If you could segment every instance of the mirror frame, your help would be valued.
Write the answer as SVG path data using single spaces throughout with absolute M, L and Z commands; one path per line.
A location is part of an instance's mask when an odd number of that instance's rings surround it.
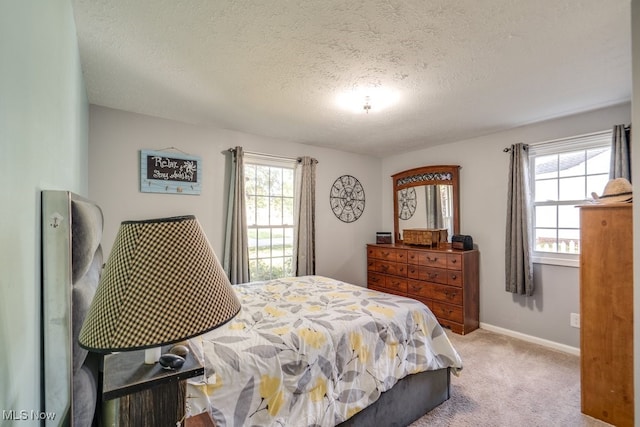
M 459 208 L 459 171 L 461 167 L 458 165 L 437 165 L 433 166 L 424 166 L 403 171 L 392 175 L 393 189 L 393 199 L 394 237 L 395 243 L 402 243 L 400 236 L 398 212 L 398 199 L 397 195 L 399 190 L 407 188 L 425 185 L 452 185 L 453 219 L 453 230 L 454 234 L 459 234 L 460 223 Z

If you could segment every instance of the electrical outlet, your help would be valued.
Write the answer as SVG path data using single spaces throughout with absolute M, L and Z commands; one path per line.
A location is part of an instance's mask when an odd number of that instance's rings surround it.
M 570 326 L 577 328 L 580 328 L 580 314 L 578 313 L 571 313 L 570 316 Z

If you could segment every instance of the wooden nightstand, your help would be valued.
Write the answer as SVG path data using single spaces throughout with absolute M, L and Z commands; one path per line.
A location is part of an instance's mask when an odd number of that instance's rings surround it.
M 107 355 L 104 359 L 103 400 L 104 404 L 104 416 L 103 425 L 108 427 L 115 426 L 124 426 L 175 427 L 177 422 L 183 419 L 185 413 L 186 379 L 204 374 L 204 369 L 201 363 L 194 357 L 192 351 L 187 355 L 184 365 L 178 370 L 166 370 L 158 363 L 151 365 L 144 364 L 144 351 L 134 351 Z M 167 346 L 162 349 L 163 354 L 167 352 L 171 346 Z

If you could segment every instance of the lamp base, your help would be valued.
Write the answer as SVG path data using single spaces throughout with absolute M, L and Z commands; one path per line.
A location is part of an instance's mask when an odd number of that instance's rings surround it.
M 155 348 L 150 348 L 145 350 L 145 364 L 154 364 L 158 362 L 160 358 L 161 354 L 161 347 L 153 347 Z

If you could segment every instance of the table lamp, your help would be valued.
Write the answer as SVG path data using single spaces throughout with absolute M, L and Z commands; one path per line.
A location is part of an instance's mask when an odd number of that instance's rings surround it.
M 197 336 L 222 325 L 234 317 L 240 311 L 240 302 L 195 216 L 194 215 L 137 221 L 122 221 L 114 245 L 103 272 L 95 295 L 78 337 L 80 346 L 90 351 L 105 353 L 145 349 L 145 363 L 155 363 L 160 357 L 160 346 L 171 344 Z

